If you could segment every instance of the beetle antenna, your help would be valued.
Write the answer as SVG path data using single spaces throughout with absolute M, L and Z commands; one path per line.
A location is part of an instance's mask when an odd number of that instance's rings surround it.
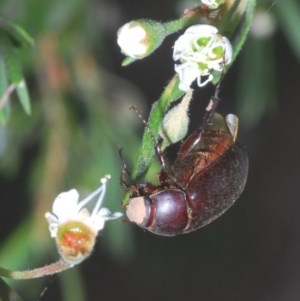
M 205 114 L 200 129 L 201 127 L 201 134 L 207 127 L 210 123 L 214 115 L 221 100 L 218 95 L 219 95 L 220 89 L 220 81 L 216 86 L 214 95 L 211 98 L 205 110 Z
M 205 110 L 206 110 L 205 113 L 202 124 L 200 128 L 200 136 L 201 136 L 203 132 L 207 127 L 210 123 L 214 115 L 221 100 L 219 96 L 221 88 L 221 84 L 223 81 L 225 74 L 225 54 L 223 57 L 223 66 L 224 66 L 220 75 L 219 81 L 215 87 L 215 91 L 213 96 L 211 98 Z
M 164 157 L 163 153 L 160 147 L 159 143 L 153 134 L 153 133 L 147 121 L 143 118 L 142 113 L 138 111 L 136 107 L 134 105 L 129 108 L 134 111 L 135 111 L 138 116 L 145 126 L 146 128 L 149 132 L 154 145 L 155 151 L 163 170 L 166 170 L 166 161 Z
M 124 151 L 120 148 L 118 152 L 119 154 L 120 159 L 122 163 L 122 168 L 120 174 L 120 183 L 122 187 L 126 190 L 128 190 L 130 186 L 127 182 L 125 178 L 125 174 L 129 177 L 131 177 L 131 173 L 130 173 L 126 163 L 123 156 L 122 151 Z

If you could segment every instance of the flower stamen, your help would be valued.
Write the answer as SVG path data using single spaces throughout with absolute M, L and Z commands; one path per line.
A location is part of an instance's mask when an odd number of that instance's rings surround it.
M 219 34 L 217 28 L 210 25 L 194 25 L 187 29 L 183 35 L 178 38 L 174 45 L 173 59 L 176 63 L 175 66 L 175 70 L 178 74 L 180 81 L 179 89 L 183 91 L 188 91 L 194 80 L 197 80 L 198 87 L 203 87 L 209 82 L 213 80 L 213 75 L 215 71 L 220 72 L 224 69 L 224 66 L 230 63 L 232 58 L 232 48 L 228 39 Z M 205 76 L 205 80 L 201 79 Z

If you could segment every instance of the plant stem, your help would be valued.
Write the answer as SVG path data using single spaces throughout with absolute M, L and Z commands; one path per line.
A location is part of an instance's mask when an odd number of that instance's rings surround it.
M 0 268 L 0 276 L 9 278 L 18 279 L 24 279 L 22 280 L 37 278 L 61 272 L 68 269 L 72 267 L 72 265 L 61 259 L 61 260 L 46 266 L 30 270 L 22 271 L 12 271 L 2 268 Z

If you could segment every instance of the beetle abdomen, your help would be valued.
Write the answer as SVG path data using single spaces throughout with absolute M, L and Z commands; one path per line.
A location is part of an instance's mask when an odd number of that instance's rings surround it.
M 197 174 L 188 182 L 186 187 L 184 187 L 187 195 L 187 201 L 191 210 L 192 219 L 184 232 L 185 233 L 195 230 L 211 222 L 227 210 L 239 197 L 243 191 L 246 183 L 248 172 L 248 156 L 246 150 L 237 144 L 234 144 L 221 156 L 207 168 Z

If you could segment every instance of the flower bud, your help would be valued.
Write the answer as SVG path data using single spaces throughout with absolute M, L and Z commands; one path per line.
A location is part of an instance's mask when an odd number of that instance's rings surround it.
M 142 19 L 129 22 L 122 26 L 118 31 L 117 38 L 117 42 L 121 49 L 122 53 L 133 59 L 141 59 L 149 55 L 160 46 L 164 39 L 166 35 L 165 28 L 162 23 L 151 20 Z
M 185 137 L 187 133 L 188 129 L 189 121 L 188 110 L 189 106 L 192 96 L 193 90 L 189 90 L 185 95 L 179 104 L 170 109 L 165 116 L 160 127 L 159 134 L 163 139 L 162 149 L 166 148 L 166 147 L 179 141 Z

